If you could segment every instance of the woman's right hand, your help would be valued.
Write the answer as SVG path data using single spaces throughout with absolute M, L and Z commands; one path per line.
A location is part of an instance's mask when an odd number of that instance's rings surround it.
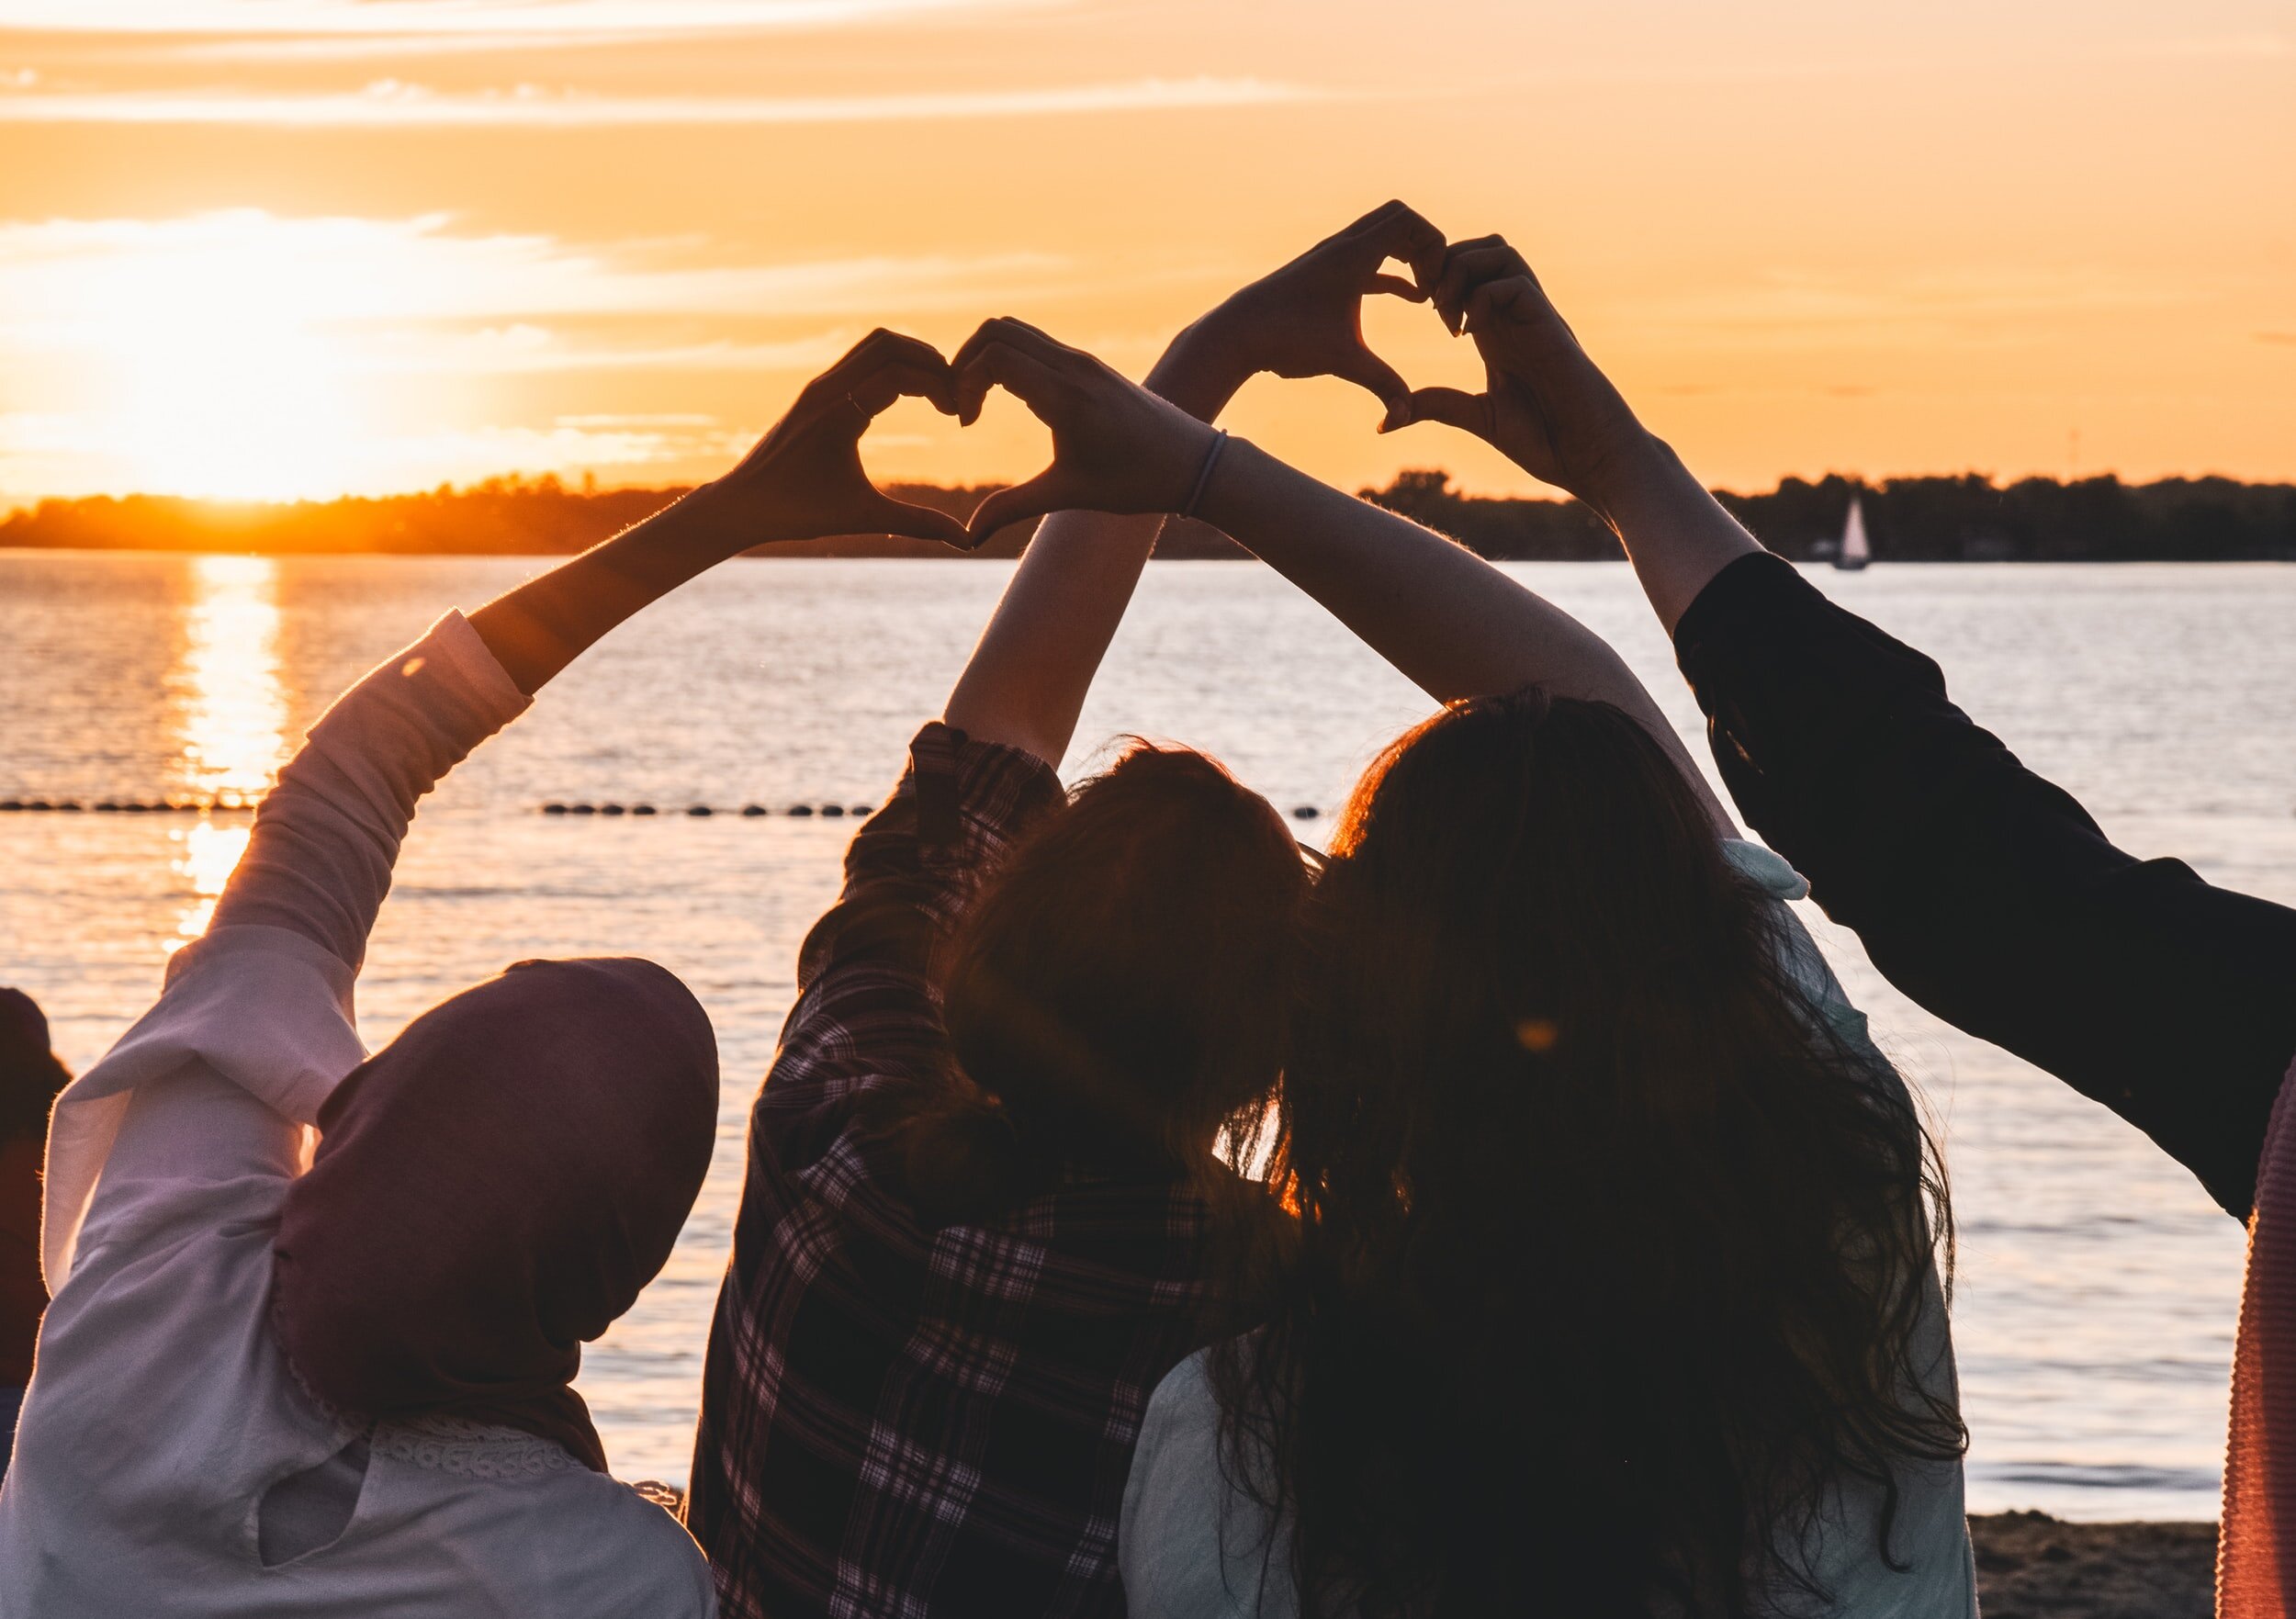
M 1432 293 L 1435 309 L 1450 329 L 1472 336 L 1486 367 L 1487 386 L 1480 395 L 1446 388 L 1422 388 L 1409 396 L 1405 422 L 1442 422 L 1483 438 L 1527 472 L 1606 512 L 1612 493 L 1636 468 L 1652 442 L 1620 393 L 1586 354 L 1520 253 L 1497 235 L 1450 245 Z
M 1205 423 L 1126 378 L 1089 354 L 1068 347 L 1025 322 L 1003 318 L 985 323 L 951 359 L 957 416 L 968 423 L 976 418 L 988 388 L 1000 386 L 1019 398 L 1052 432 L 1053 463 L 1035 478 L 988 496 L 967 525 L 975 544 L 1006 526 L 1061 511 L 1082 510 L 1123 514 L 1172 512 L 1185 506 L 1217 435 Z
M 1445 262 L 1443 233 L 1401 201 L 1390 201 L 1271 273 L 1238 290 L 1181 333 L 1150 381 L 1156 391 L 1192 408 L 1194 403 L 1165 386 L 1168 374 L 1204 378 L 1213 386 L 1194 388 L 1216 407 L 1258 372 L 1296 379 L 1329 376 L 1357 384 L 1388 407 L 1382 432 L 1408 421 L 1409 384 L 1368 347 L 1362 333 L 1361 307 L 1366 297 L 1386 295 L 1423 303 L 1432 294 Z M 1412 280 L 1384 272 L 1390 259 L 1410 265 Z

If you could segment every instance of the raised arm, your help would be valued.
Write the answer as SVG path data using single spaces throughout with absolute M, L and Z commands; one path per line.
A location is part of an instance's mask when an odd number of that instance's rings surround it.
M 856 446 L 870 420 L 904 394 L 951 407 L 951 378 L 940 354 L 916 340 L 878 332 L 802 391 L 786 415 L 734 470 L 637 525 L 495 599 L 465 620 L 452 617 L 364 680 L 324 715 L 262 805 L 249 846 L 218 904 L 210 930 L 253 924 L 300 932 L 355 969 L 417 801 L 471 748 L 523 709 L 525 700 L 596 640 L 636 612 L 718 562 L 757 545 L 840 533 L 896 532 L 964 545 L 965 532 L 951 517 L 889 500 L 868 484 Z
M 1450 246 L 1433 298 L 1448 329 L 1472 336 L 1486 365 L 1487 387 L 1481 395 L 1433 387 L 1412 394 L 1403 422 L 1441 422 L 1477 434 L 1534 476 L 1576 496 L 1603 516 L 1619 534 L 1648 596 L 1668 632 L 1707 583 L 1729 564 L 1763 548 L 1694 478 L 1670 446 L 1644 429 L 1618 390 L 1591 360 L 1520 254 L 1501 237 L 1491 235 Z
M 1726 832 L 1730 823 L 1654 701 L 1614 650 L 1584 626 L 1465 549 L 1407 520 L 1332 489 L 1239 441 L 1224 447 L 1199 499 L 1201 515 L 1291 579 L 1433 696 L 1448 701 L 1541 684 L 1563 695 L 1610 702 L 1634 714 L 1671 754 Z M 1187 499 L 1213 444 L 1204 428 L 1129 384 L 1097 362 L 1017 321 L 995 322 L 994 341 L 969 348 L 960 369 L 960 388 L 992 380 L 1015 391 L 1053 429 L 1055 465 L 1029 486 L 1036 499 L 1136 511 Z
M 1166 519 L 1164 512 L 1121 515 L 1048 505 L 1041 478 L 992 495 L 973 520 L 979 536 L 1049 509 L 948 703 L 946 722 L 975 738 L 1008 744 L 1056 764 L 1069 746 L 1087 691 Z M 1331 374 L 1354 381 L 1379 399 L 1390 422 L 1404 419 L 1408 385 L 1365 345 L 1360 328 L 1360 300 L 1380 293 L 1424 300 L 1420 284 L 1384 272 L 1390 259 L 1406 262 L 1427 285 L 1440 268 L 1444 238 L 1432 225 L 1401 203 L 1390 202 L 1223 302 L 1176 337 L 1145 382 L 1147 390 L 1204 422 L 1214 422 L 1242 384 L 1260 371 L 1292 377 Z M 988 370 L 971 364 L 983 349 L 1009 336 L 1006 322 L 989 322 L 954 356 L 960 420 L 974 421 L 990 382 Z
M 1930 1011 L 2032 1062 L 2140 1127 L 2194 1173 L 2230 1213 L 2249 1211 L 2265 1130 L 2296 1046 L 2296 912 L 2206 884 L 2179 860 L 2141 861 L 2114 847 L 2077 801 L 2033 772 L 1952 702 L 1937 664 L 1828 600 L 1731 519 L 1633 413 L 1585 353 L 1517 253 L 1491 237 L 1452 248 L 1435 298 L 1447 321 L 1474 336 L 1489 373 L 1484 395 L 1428 389 L 1413 397 L 1413 420 L 1444 422 L 1477 433 L 1535 475 L 1582 497 L 1615 526 L 1709 721 L 1714 757 L 1733 798 L 1761 836 L 1806 876 L 1817 903 L 1859 934 L 1876 967 Z
M 802 390 L 787 413 L 733 470 L 636 525 L 478 609 L 470 621 L 521 690 L 531 695 L 590 646 L 633 613 L 723 560 L 756 545 L 837 534 L 886 533 L 934 539 L 962 548 L 971 542 L 954 518 L 886 497 L 870 483 L 859 458 L 859 441 L 873 419 L 900 397 L 917 397 L 952 413 L 951 378 L 942 355 L 917 340 L 880 329 Z

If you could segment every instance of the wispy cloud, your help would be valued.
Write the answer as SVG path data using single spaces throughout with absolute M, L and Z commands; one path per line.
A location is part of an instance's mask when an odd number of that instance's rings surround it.
M 233 209 L 168 219 L 60 219 L 0 224 L 0 313 L 16 343 L 72 342 L 84 322 L 99 332 L 123 309 L 177 296 L 181 289 L 230 288 L 236 301 L 262 304 L 304 323 L 402 321 L 496 322 L 582 316 L 876 316 L 963 307 L 1052 285 L 1065 262 L 1042 254 L 875 256 L 744 265 L 691 265 L 673 262 L 692 244 L 644 242 L 593 245 L 534 233 L 459 234 L 446 214 L 395 219 L 347 217 L 281 218 L 258 209 Z
M 988 9 L 1002 0 L 0 0 L 0 30 L 76 34 L 286 36 L 577 39 L 699 32 L 748 32 L 815 28 L 884 17 Z
M 679 343 L 653 343 L 604 340 L 590 334 L 574 336 L 557 329 L 523 322 L 475 329 L 433 328 L 415 339 L 366 350 L 349 368 L 365 375 L 427 375 L 459 377 L 579 372 L 670 372 L 816 373 L 825 368 L 860 338 L 861 328 L 856 323 L 783 342 L 741 343 L 724 340 Z
M 852 96 L 734 97 L 634 97 L 552 90 L 527 84 L 499 91 L 445 93 L 395 80 L 380 80 L 355 93 L 261 94 L 235 92 L 60 92 L 0 84 L 0 122 L 152 125 L 246 125 L 300 128 L 383 129 L 456 127 L 576 128 L 662 126 L 807 125 L 1046 117 L 1279 105 L 1331 98 L 1330 92 L 1262 79 L 1200 76 L 998 90 L 954 90 Z

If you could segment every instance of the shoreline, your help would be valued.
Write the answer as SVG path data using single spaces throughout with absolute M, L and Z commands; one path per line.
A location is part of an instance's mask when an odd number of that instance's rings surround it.
M 1860 511 L 1874 561 L 2296 561 L 2296 484 L 2250 483 L 2210 476 L 2128 484 L 2110 475 L 2068 483 L 2030 477 L 2003 486 L 1975 472 L 1870 481 L 1832 474 L 1815 483 L 1789 477 L 1767 493 L 1714 492 L 1717 500 L 1772 550 L 1795 563 L 1831 561 L 1843 540 L 1846 512 Z M 582 549 L 658 511 L 687 492 L 683 488 L 600 487 L 512 477 L 421 492 L 295 502 L 229 502 L 149 494 L 49 499 L 0 514 L 0 545 L 13 548 L 252 552 L 269 554 L 567 555 Z M 1400 471 L 1384 489 L 1361 489 L 1360 496 L 1446 534 L 1490 560 L 1594 560 L 1618 557 L 1618 539 L 1589 509 L 1569 499 L 1477 495 L 1455 487 L 1446 472 L 1427 468 Z M 776 545 L 777 556 L 957 556 L 933 541 L 847 534 Z M 940 486 L 897 482 L 884 486 L 891 497 L 967 521 L 995 485 Z M 1193 559 L 1240 558 L 1244 553 L 1217 530 L 1185 519 L 1165 525 L 1158 554 Z M 1016 524 L 985 538 L 975 553 L 1009 558 L 1024 547 L 1031 525 Z
M 2211 1619 L 2217 1524 L 2188 1522 L 2069 1523 L 2037 1511 L 1971 1515 L 1980 1606 L 1986 1619 Z

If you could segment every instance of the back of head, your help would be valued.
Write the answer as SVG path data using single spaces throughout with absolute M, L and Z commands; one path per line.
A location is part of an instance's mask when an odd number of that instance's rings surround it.
M 938 1223 L 986 1218 L 1025 1197 L 1052 1165 L 1065 1162 L 1120 1168 L 1196 1166 L 1222 1128 L 1255 1129 L 1282 1062 L 1290 947 L 1306 874 L 1299 850 L 1275 809 L 1199 753 L 1135 744 L 1105 773 L 1081 785 L 1067 806 L 1035 827 L 974 904 L 952 943 L 944 977 L 945 1015 L 955 1057 L 979 1095 L 915 1118 L 903 1130 L 905 1173 L 920 1216 Z
M 0 987 L 0 1142 L 25 1137 L 43 1138 L 52 1104 L 72 1075 L 51 1048 L 47 1018 L 31 996 L 13 988 Z
M 444 1412 L 535 1432 L 602 1469 L 602 1452 L 571 1382 L 583 1342 L 599 1336 L 665 1263 L 709 1164 L 715 1127 L 718 1063 L 708 1017 L 681 981 L 650 961 L 612 959 L 524 962 L 430 1009 L 340 1085 L 323 1110 L 314 1165 L 290 1189 L 276 1246 L 274 1323 L 292 1366 L 315 1393 L 341 1407 L 378 1416 Z
M 1277 1177 L 1302 1211 L 1301 1256 L 1261 1351 L 1226 1353 L 1215 1366 L 1234 1464 L 1273 1467 L 1299 1523 L 1300 1582 L 1311 1612 L 1642 1613 L 1676 1602 L 1690 1613 L 1742 1614 L 1806 1579 L 1788 1546 L 1824 1479 L 1850 1473 L 1886 1483 L 1893 1456 L 1959 1453 L 1952 1412 L 1908 1403 L 1910 1339 L 1927 1263 L 1924 1140 L 1903 1094 L 1818 1027 L 1784 977 L 1770 905 L 1732 875 L 1704 809 L 1652 738 L 1615 708 L 1529 693 L 1457 706 L 1402 738 L 1368 773 L 1345 815 L 1311 913 L 1310 962 L 1285 1088 Z

